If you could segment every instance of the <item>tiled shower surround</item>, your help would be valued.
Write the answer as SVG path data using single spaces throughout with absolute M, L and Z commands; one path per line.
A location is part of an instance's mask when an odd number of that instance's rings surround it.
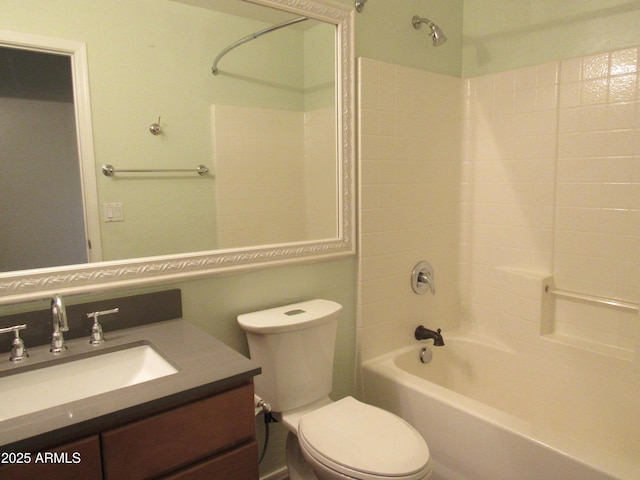
M 564 303 L 555 312 L 544 285 L 636 303 L 640 300 L 640 110 L 637 47 L 468 79 L 460 79 L 364 59 L 359 62 L 360 173 L 361 187 L 359 310 L 359 353 L 362 360 L 411 343 L 413 330 L 419 324 L 445 330 L 460 326 L 488 335 L 498 334 L 519 344 L 545 348 L 560 339 L 573 353 L 592 352 L 607 353 L 638 365 L 639 313 L 587 307 L 579 302 Z M 413 265 L 423 259 L 433 262 L 435 272 L 437 295 L 416 296 L 408 283 Z
M 307 112 L 236 106 L 216 105 L 211 108 L 213 148 L 215 161 L 217 237 L 217 248 L 226 248 L 299 241 L 311 238 L 327 238 L 336 237 L 335 208 L 337 195 L 336 186 L 335 158 L 333 120 L 335 113 L 334 107 L 316 109 Z
M 358 352 L 363 360 L 410 343 L 415 327 L 421 324 L 433 328 L 440 327 L 445 330 L 458 324 L 458 257 L 460 230 L 459 210 L 462 166 L 462 80 L 366 59 L 359 59 L 359 149 L 360 201 L 358 309 Z M 420 260 L 430 261 L 435 271 L 436 295 L 415 295 L 410 286 L 410 273 Z

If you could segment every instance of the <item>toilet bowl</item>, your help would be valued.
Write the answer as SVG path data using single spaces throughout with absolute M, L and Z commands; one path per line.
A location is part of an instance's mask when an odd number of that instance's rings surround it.
M 417 430 L 399 417 L 391 413 L 348 397 L 333 402 L 328 396 L 332 387 L 333 359 L 337 321 L 342 309 L 339 304 L 324 299 L 311 301 L 240 315 L 237 320 L 246 333 L 251 357 L 261 365 L 263 373 L 255 378 L 256 394 L 271 404 L 274 415 L 290 432 L 287 441 L 287 463 L 290 480 L 427 480 L 431 475 L 431 463 L 428 446 Z
M 428 448 L 424 440 L 416 430 L 402 419 L 384 410 L 362 403 L 351 397 L 347 397 L 320 408 L 301 417 L 298 427 L 298 441 L 303 455 L 312 468 L 319 480 L 327 480 L 340 479 L 377 480 L 393 478 L 395 480 L 423 480 L 429 478 L 431 471 L 431 465 Z

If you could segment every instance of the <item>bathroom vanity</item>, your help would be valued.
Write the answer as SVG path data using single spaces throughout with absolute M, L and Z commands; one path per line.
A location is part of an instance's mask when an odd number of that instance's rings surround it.
M 19 364 L 0 362 L 0 382 L 18 372 L 50 367 L 55 376 L 58 367 L 141 346 L 150 346 L 172 365 L 172 373 L 140 383 L 16 416 L 0 413 L 0 479 L 42 478 L 115 479 L 161 478 L 166 479 L 258 479 L 258 450 L 255 434 L 253 379 L 261 370 L 256 364 L 182 319 L 178 318 L 109 332 L 107 319 L 104 323 L 107 342 L 98 347 L 90 346 L 87 337 L 67 341 L 68 350 L 53 360 L 47 345 L 28 349 L 30 357 Z M 96 371 L 92 380 L 99 383 L 109 375 Z M 55 381 L 51 387 L 51 402 L 56 403 Z
M 5 454 L 5 461 L 12 464 L 0 469 L 0 476 L 7 480 L 30 478 L 66 479 L 75 478 L 88 480 L 149 478 L 180 479 L 204 478 L 215 480 L 258 478 L 257 460 L 258 456 L 253 415 L 253 387 L 250 382 L 240 386 L 203 399 L 134 421 L 73 441 L 32 452 L 23 451 Z

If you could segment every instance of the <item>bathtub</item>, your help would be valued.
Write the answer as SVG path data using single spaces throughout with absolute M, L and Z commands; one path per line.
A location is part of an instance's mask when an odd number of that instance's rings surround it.
M 612 374 L 606 363 L 587 363 L 568 355 L 539 355 L 519 353 L 491 340 L 447 334 L 444 347 L 429 347 L 433 354 L 432 362 L 423 365 L 419 360 L 421 343 L 363 363 L 362 375 L 364 400 L 401 416 L 416 428 L 427 441 L 435 467 L 433 480 L 623 480 L 640 479 L 640 391 L 637 379 Z

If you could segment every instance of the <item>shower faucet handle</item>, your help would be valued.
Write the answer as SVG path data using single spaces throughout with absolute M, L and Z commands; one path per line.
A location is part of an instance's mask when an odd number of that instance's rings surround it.
M 421 295 L 429 291 L 433 294 L 435 294 L 435 281 L 433 268 L 429 262 L 425 261 L 421 261 L 413 269 L 411 277 L 411 285 L 414 292 Z

